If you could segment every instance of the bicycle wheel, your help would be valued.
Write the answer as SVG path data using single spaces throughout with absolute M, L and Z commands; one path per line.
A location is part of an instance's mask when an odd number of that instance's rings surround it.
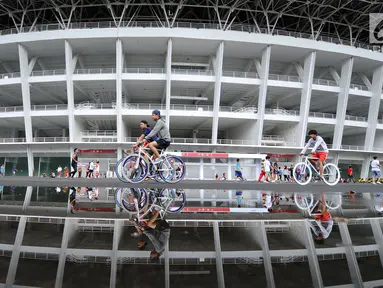
M 184 207 L 186 203 L 186 196 L 185 192 L 181 189 L 164 189 L 160 192 L 159 199 L 159 200 L 166 213 L 168 212 L 171 213 L 177 213 L 181 212 Z
M 341 207 L 342 203 L 342 195 L 326 195 L 326 207 L 330 210 L 335 210 Z
M 295 182 L 301 185 L 307 185 L 311 180 L 312 176 L 312 172 L 308 164 L 304 163 L 305 162 L 301 162 L 296 164 L 293 170 L 293 175 Z
M 143 181 L 147 177 L 148 171 L 148 166 L 144 159 L 140 158 L 140 162 L 138 164 L 137 162 L 139 158 L 137 155 L 133 155 L 126 158 L 122 166 L 122 174 L 127 181 L 131 183 L 139 183 Z
M 158 171 L 160 176 L 164 181 L 168 183 L 173 184 L 177 183 L 184 179 L 186 172 L 186 166 L 181 158 L 171 155 L 167 155 L 169 156 L 166 156 L 165 160 L 161 162 L 160 167 Z
M 117 162 L 116 169 L 116 175 L 119 180 L 123 182 L 127 183 L 130 181 L 127 181 L 124 177 L 122 172 L 123 164 L 126 159 L 127 158 L 122 158 Z
M 140 213 L 144 210 L 145 210 L 148 203 L 148 196 L 145 190 L 146 189 L 136 189 L 130 188 L 128 189 L 124 189 L 122 193 L 121 194 L 121 202 L 123 206 L 123 209 L 131 213 L 137 213 L 137 208 L 134 200 L 137 199 L 138 209 Z
M 312 194 L 306 194 L 294 193 L 294 201 L 298 208 L 302 210 L 308 210 L 313 206 L 314 200 L 314 195 Z
M 336 185 L 340 180 L 340 172 L 337 166 L 331 163 L 327 163 L 323 168 L 323 180 L 327 185 L 332 186 Z
M 115 193 L 115 201 L 116 205 L 120 207 L 122 209 L 124 209 L 123 206 L 122 206 L 120 201 L 121 197 L 121 190 L 123 189 L 119 188 L 118 188 Z

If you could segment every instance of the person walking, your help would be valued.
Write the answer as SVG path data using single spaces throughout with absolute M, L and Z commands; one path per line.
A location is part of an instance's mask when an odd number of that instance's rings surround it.
M 78 150 L 76 147 L 74 150 L 74 154 L 73 154 L 71 159 L 72 159 L 71 165 L 72 169 L 73 169 L 69 175 L 69 176 L 72 180 L 73 178 L 77 172 L 78 158 Z
M 355 182 L 353 174 L 354 175 L 353 173 L 353 169 L 351 165 L 349 165 L 347 172 L 348 177 L 348 181 L 346 182 L 351 183 L 351 180 L 354 184 Z
M 373 159 L 372 163 L 371 161 L 372 178 L 372 183 L 375 184 L 381 184 L 381 180 L 380 179 L 381 175 L 380 168 L 380 163 L 376 156 L 374 156 Z
M 0 168 L 0 176 L 3 176 L 1 177 L 5 176 L 5 167 L 3 163 Z

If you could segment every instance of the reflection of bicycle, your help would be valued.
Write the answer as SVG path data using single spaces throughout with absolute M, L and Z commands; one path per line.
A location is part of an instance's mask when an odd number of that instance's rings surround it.
M 305 154 L 304 161 L 296 164 L 293 170 L 293 175 L 294 179 L 298 184 L 303 185 L 307 185 L 312 179 L 313 170 L 319 178 L 319 172 L 313 164 L 308 159 L 319 159 L 307 156 L 311 154 Z M 326 184 L 331 186 L 335 185 L 339 182 L 340 178 L 340 174 L 339 170 L 337 166 L 331 163 L 326 163 L 323 168 L 323 180 Z
M 148 213 L 154 209 L 160 211 L 160 217 L 163 219 L 167 213 L 180 213 L 186 204 L 186 197 L 185 192 L 181 189 L 141 189 L 125 188 L 116 190 L 115 200 L 117 205 L 129 213 L 136 214 L 136 218 L 140 221 L 149 214 Z
M 295 203 L 298 207 L 300 209 L 304 211 L 308 211 L 309 216 L 313 216 L 317 214 L 313 213 L 316 208 L 320 202 L 320 200 L 315 200 L 313 194 L 306 194 L 294 193 L 294 199 Z M 335 210 L 342 206 L 342 195 L 326 195 L 326 205 L 327 209 L 331 210 Z

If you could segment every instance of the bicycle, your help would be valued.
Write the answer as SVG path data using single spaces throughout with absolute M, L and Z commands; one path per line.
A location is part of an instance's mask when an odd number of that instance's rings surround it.
M 308 212 L 309 216 L 314 216 L 318 214 L 314 213 L 313 213 L 315 209 L 318 205 L 320 201 L 321 200 L 314 200 L 314 195 L 312 194 L 306 194 L 294 193 L 294 199 L 295 203 L 298 207 L 300 209 Z M 326 195 L 327 200 L 330 196 L 331 198 L 332 199 L 326 201 L 325 200 L 327 209 L 331 210 L 335 210 L 341 207 L 342 203 L 342 195 Z
M 136 218 L 140 221 L 149 214 L 148 213 L 154 209 L 159 210 L 161 219 L 163 219 L 167 213 L 180 213 L 186 204 L 186 193 L 181 189 L 135 189 L 131 188 L 129 189 L 122 189 L 116 192 L 116 204 L 124 210 L 132 214 L 136 214 Z
M 313 164 L 308 159 L 317 159 L 319 158 L 309 157 L 310 154 L 304 154 L 305 158 L 303 162 L 300 162 L 295 165 L 293 171 L 293 175 L 295 182 L 301 185 L 307 185 L 311 181 L 312 177 L 313 171 L 319 176 L 319 172 Z M 323 175 L 322 179 L 327 185 L 332 186 L 336 185 L 340 180 L 340 173 L 339 168 L 335 165 L 331 163 L 326 163 L 323 168 Z
M 136 154 L 128 156 L 123 162 L 121 168 L 120 167 L 121 162 L 119 162 L 116 169 L 117 174 L 122 173 L 123 177 L 127 182 L 134 183 L 139 183 L 143 181 L 147 178 L 152 178 L 159 182 L 162 181 L 173 184 L 178 182 L 184 179 L 186 170 L 186 166 L 181 158 L 177 156 L 171 155 L 166 152 L 166 149 L 161 149 L 160 154 L 161 162 L 157 164 L 154 163 L 153 156 L 150 156 L 146 151 L 150 150 L 150 148 L 143 148 L 141 144 Z M 144 159 L 148 159 L 148 162 Z

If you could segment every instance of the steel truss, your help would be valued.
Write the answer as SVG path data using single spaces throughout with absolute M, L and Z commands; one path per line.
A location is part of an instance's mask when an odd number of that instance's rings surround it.
M 38 25 L 45 24 L 58 24 L 63 29 L 68 29 L 72 23 L 112 21 L 116 27 L 128 27 L 132 22 L 153 21 L 158 23 L 160 27 L 174 27 L 175 23 L 189 22 L 216 25 L 218 29 L 224 30 L 235 29 L 235 26 L 251 26 L 258 32 L 273 34 L 279 29 L 300 33 L 307 33 L 313 40 L 321 36 L 336 38 L 342 43 L 345 39 L 351 46 L 357 42 L 368 43 L 369 35 L 369 13 L 378 13 L 383 10 L 380 1 L 360 0 L 218 0 L 124 0 L 117 1 L 107 0 L 1 0 L 0 5 L 0 29 L 16 28 L 18 33 L 27 27 L 30 32 Z

